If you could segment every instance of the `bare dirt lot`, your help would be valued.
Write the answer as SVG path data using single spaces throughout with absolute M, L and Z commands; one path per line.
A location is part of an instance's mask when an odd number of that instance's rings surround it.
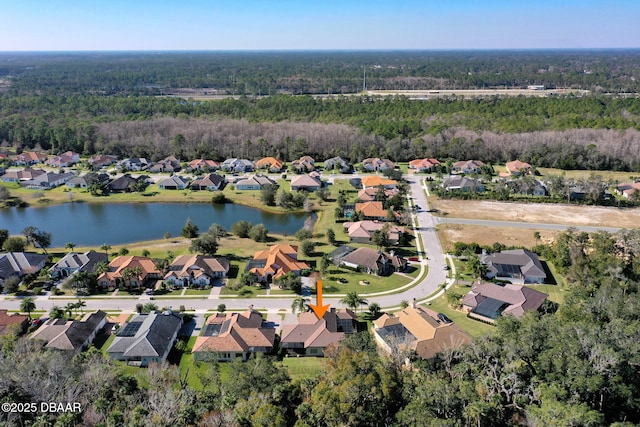
M 438 231 L 444 251 L 449 252 L 453 251 L 455 242 L 473 243 L 477 243 L 481 245 L 491 245 L 496 242 L 509 246 L 523 246 L 529 248 L 537 244 L 544 243 L 549 243 L 555 240 L 558 231 L 543 230 L 539 230 L 540 236 L 538 241 L 534 236 L 535 230 L 527 229 L 504 227 L 480 227 L 476 225 L 446 224 L 438 225 Z
M 430 201 L 432 207 L 437 209 L 447 216 L 455 218 L 462 218 L 507 221 L 514 221 L 576 225 L 628 228 L 635 228 L 640 226 L 640 209 L 623 209 L 612 207 L 583 206 L 559 204 L 519 203 L 510 203 L 490 201 L 464 200 L 440 200 L 434 199 Z

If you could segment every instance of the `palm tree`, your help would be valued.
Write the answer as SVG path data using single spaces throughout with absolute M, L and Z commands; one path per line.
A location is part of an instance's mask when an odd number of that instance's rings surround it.
M 67 313 L 67 317 L 72 317 L 72 311 L 76 309 L 75 303 L 69 302 L 65 307 L 63 311 Z
M 105 251 L 105 255 L 106 253 L 108 257 L 108 252 L 112 247 L 106 243 L 104 243 L 101 247 L 101 249 Z
M 356 314 L 357 312 L 357 308 L 362 305 L 367 305 L 367 300 L 360 297 L 356 291 L 352 291 L 347 293 L 345 297 L 339 302 L 346 305 L 350 308 L 353 309 Z
M 100 262 L 95 265 L 94 270 L 97 275 L 100 276 L 100 275 L 109 271 L 109 264 L 106 262 Z
M 368 305 L 368 311 L 371 318 L 376 319 L 380 316 L 381 312 L 381 308 L 379 304 L 375 302 L 373 302 Z
M 36 306 L 34 301 L 32 297 L 27 297 L 22 300 L 20 306 L 20 310 L 27 313 L 29 320 L 31 320 L 31 316 L 30 315 L 33 310 L 35 310 Z
M 86 302 L 79 299 L 77 303 L 75 303 L 76 308 L 80 309 L 81 310 L 81 314 L 84 314 L 83 308 L 86 307 Z
M 131 270 L 133 277 L 137 279 L 138 287 L 140 287 L 142 283 L 142 277 L 144 273 L 144 271 L 141 266 L 137 265 L 133 267 L 132 266 Z
M 57 319 L 65 317 L 64 316 L 65 310 L 58 306 L 53 306 L 50 311 L 49 313 L 49 317 L 53 319 Z
M 67 242 L 65 246 L 66 249 L 70 249 L 70 252 L 72 252 L 76 245 L 74 242 Z
M 293 301 L 291 307 L 292 313 L 295 314 L 296 312 L 300 312 L 300 313 L 308 311 L 309 305 L 308 306 L 309 301 L 308 299 L 303 297 L 304 296 L 297 296 Z

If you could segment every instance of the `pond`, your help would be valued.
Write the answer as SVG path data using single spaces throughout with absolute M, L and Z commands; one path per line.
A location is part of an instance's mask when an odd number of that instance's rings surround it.
M 234 204 L 213 205 L 209 204 L 157 203 L 116 204 L 108 203 L 68 203 L 54 206 L 35 208 L 16 208 L 0 209 L 0 228 L 8 229 L 11 234 L 19 234 L 26 226 L 35 226 L 52 234 L 52 247 L 64 247 L 68 241 L 81 246 L 100 246 L 105 243 L 112 245 L 129 243 L 146 240 L 161 239 L 167 232 L 174 236 L 179 236 L 188 218 L 203 232 L 213 223 L 219 224 L 229 230 L 235 222 L 242 220 L 255 224 L 262 223 L 272 233 L 291 235 L 308 224 L 310 214 L 274 214 L 250 207 Z

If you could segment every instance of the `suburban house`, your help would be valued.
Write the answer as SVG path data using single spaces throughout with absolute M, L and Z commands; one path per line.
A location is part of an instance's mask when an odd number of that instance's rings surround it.
M 92 172 L 81 176 L 75 176 L 65 183 L 68 188 L 86 188 L 93 183 L 103 184 L 109 181 L 109 176 L 105 173 L 97 174 Z
M 388 159 L 372 158 L 367 158 L 362 161 L 362 166 L 365 171 L 370 172 L 379 171 L 383 171 L 389 169 L 394 169 L 395 165 L 392 161 Z
M 288 354 L 295 355 L 323 357 L 326 349 L 331 345 L 336 345 L 344 338 L 345 334 L 349 334 L 357 332 L 357 317 L 351 310 L 347 309 L 336 311 L 334 307 L 325 313 L 322 319 L 319 319 L 314 312 L 306 312 L 299 315 L 297 324 L 283 324 L 280 345 Z
M 119 169 L 126 171 L 139 171 L 147 169 L 150 165 L 149 161 L 145 158 L 128 158 L 120 161 L 117 165 Z
M 252 161 L 245 159 L 231 158 L 226 160 L 221 164 L 221 169 L 227 172 L 239 173 L 250 172 L 254 170 L 254 164 Z
M 527 288 L 521 285 L 508 284 L 504 286 L 491 283 L 474 284 L 472 288 L 464 297 L 462 303 L 463 309 L 470 317 L 490 323 L 494 323 L 500 315 L 510 314 L 518 318 L 524 315 L 528 311 L 536 311 L 542 306 L 548 295 L 533 289 Z
M 399 242 L 404 230 L 398 226 L 377 221 L 363 220 L 365 221 L 349 222 L 342 223 L 349 237 L 349 242 L 360 243 L 366 243 L 371 244 L 373 233 L 378 230 L 383 230 L 386 224 L 388 227 L 387 237 L 391 245 L 397 245 Z
M 390 211 L 384 209 L 382 201 L 370 201 L 372 202 L 355 203 L 355 211 L 361 214 L 363 219 L 385 221 L 389 220 L 388 216 Z M 393 217 L 392 220 L 399 218 L 399 214 L 395 212 L 392 212 Z
M 238 180 L 235 184 L 235 188 L 238 190 L 260 190 L 263 186 L 267 185 L 271 185 L 276 186 L 276 182 L 270 178 L 264 175 L 256 174 L 244 179 Z
M 291 182 L 291 191 L 298 191 L 303 190 L 311 192 L 320 190 L 322 188 L 323 184 L 318 173 L 314 172 L 309 174 L 301 175 L 292 177 Z
M 44 267 L 48 258 L 48 255 L 26 252 L 9 252 L 7 253 L 0 253 L 0 285 L 2 285 L 6 279 L 12 276 L 23 277 L 24 275 L 36 273 Z
M 312 172 L 315 168 L 315 161 L 312 157 L 308 156 L 303 156 L 299 159 L 295 160 L 291 162 L 291 170 L 297 173 Z
M 373 187 L 361 189 L 358 193 L 357 199 L 361 202 L 378 201 L 379 195 L 379 188 Z M 398 188 L 384 189 L 383 187 L 383 193 L 385 197 L 390 198 L 398 194 L 399 192 Z
M 190 188 L 195 191 L 206 190 L 211 191 L 215 191 L 220 190 L 224 187 L 225 181 L 224 177 L 215 173 L 210 173 L 194 180 L 191 184 Z
M 217 257 L 198 255 L 182 255 L 175 258 L 164 278 L 165 283 L 175 287 L 180 286 L 188 287 L 192 285 L 202 287 L 210 286 L 215 279 L 224 278 L 228 273 L 230 266 L 229 259 L 222 257 Z
M 179 171 L 181 167 L 180 162 L 175 156 L 169 156 L 164 159 L 160 161 L 154 163 L 149 166 L 147 170 L 151 173 L 174 172 Z
M 470 178 L 463 176 L 456 175 L 452 175 L 444 179 L 443 185 L 444 189 L 448 191 L 475 192 L 484 192 L 484 185 L 479 181 L 475 179 Z
M 25 181 L 32 180 L 47 173 L 42 169 L 24 168 L 26 169 L 15 171 L 7 171 L 0 177 L 0 181 L 5 182 L 20 182 Z
M 440 163 L 437 159 L 433 158 L 426 158 L 422 159 L 417 159 L 410 161 L 408 166 L 410 170 L 417 172 L 432 172 L 436 166 L 440 165 Z
M 297 260 L 298 247 L 286 244 L 278 244 L 272 246 L 268 249 L 261 251 L 255 253 L 253 259 L 247 263 L 246 270 L 255 274 L 263 281 L 271 282 L 274 279 L 291 272 L 299 276 L 303 270 L 310 270 L 311 268 L 309 264 Z
M 23 166 L 27 166 L 45 162 L 48 157 L 46 154 L 41 153 L 37 153 L 32 151 L 33 152 L 25 152 L 12 157 L 12 161 L 14 165 Z
M 403 257 L 395 255 L 393 251 L 388 254 L 378 250 L 366 247 L 361 247 L 343 254 L 334 262 L 345 267 L 375 275 L 387 275 L 397 271 L 404 271 L 407 266 L 407 261 Z
M 28 316 L 16 313 L 9 315 L 7 309 L 0 309 L 0 336 L 10 333 L 14 331 L 20 334 L 25 333 L 29 325 L 29 320 Z
M 145 286 L 147 281 L 161 279 L 162 275 L 151 258 L 139 256 L 117 256 L 109 265 L 109 271 L 101 274 L 97 279 L 98 285 L 104 288 L 114 289 L 121 285 L 132 288 L 139 288 Z
M 71 151 L 68 151 L 64 153 L 53 157 L 46 160 L 45 163 L 50 166 L 60 168 L 69 167 L 79 162 L 80 160 L 80 155 Z
M 108 254 L 91 250 L 84 253 L 71 252 L 67 254 L 49 269 L 49 273 L 52 278 L 61 278 L 68 277 L 77 272 L 84 272 L 93 273 L 97 264 L 102 263 L 108 263 Z
M 29 338 L 43 342 L 44 348 L 60 350 L 72 355 L 78 354 L 89 346 L 106 323 L 107 315 L 104 311 L 96 311 L 98 312 L 87 314 L 81 321 L 62 319 L 50 319 L 40 326 Z
M 633 195 L 637 193 L 638 190 L 640 190 L 640 182 L 632 182 L 634 183 L 629 183 L 619 184 L 617 187 L 618 192 L 626 199 L 631 199 Z
M 467 160 L 465 161 L 458 161 L 452 165 L 452 171 L 458 173 L 470 174 L 471 173 L 479 173 L 485 165 L 482 161 L 476 160 Z
M 103 167 L 111 165 L 117 161 L 117 156 L 100 154 L 92 157 L 88 159 L 89 166 L 90 164 L 94 170 L 99 169 Z
M 266 157 L 256 161 L 255 165 L 256 169 L 263 169 L 267 170 L 272 173 L 276 173 L 281 171 L 284 167 L 284 161 L 280 160 L 273 157 Z
M 340 173 L 346 174 L 352 172 L 352 168 L 348 161 L 340 157 L 334 157 L 329 159 L 325 160 L 324 165 L 324 170 L 339 170 Z
M 272 352 L 275 341 L 275 328 L 263 322 L 262 315 L 258 312 L 250 309 L 242 313 L 217 313 L 209 316 L 203 327 L 203 332 L 195 341 L 192 351 L 195 360 L 206 360 L 229 361 L 239 358 L 246 361 L 251 354 L 260 353 L 267 354 Z
M 170 177 L 162 180 L 158 182 L 158 188 L 166 190 L 182 190 L 186 189 L 189 185 L 189 179 L 178 175 L 173 175 Z
M 413 350 L 422 359 L 426 360 L 434 358 L 437 354 L 449 349 L 457 349 L 464 345 L 472 343 L 472 338 L 465 332 L 447 318 L 443 316 L 438 316 L 437 312 L 414 304 L 414 306 L 405 308 L 394 316 L 385 313 L 381 317 L 374 321 L 374 336 L 379 346 L 390 353 L 397 349 Z
M 517 249 L 515 250 L 506 250 L 488 255 L 486 254 L 482 256 L 482 262 L 486 265 L 487 269 L 486 278 L 495 278 L 521 284 L 528 283 L 543 283 L 546 278 L 546 273 L 536 253 L 523 249 Z
M 144 367 L 148 367 L 150 363 L 164 363 L 176 339 L 183 322 L 182 317 L 171 312 L 161 313 L 138 314 L 121 328 L 107 351 L 110 358 L 123 361 L 130 365 Z
M 195 159 L 190 161 L 188 165 L 188 170 L 192 171 L 196 171 L 211 172 L 218 170 L 220 168 L 220 164 L 214 160 L 202 159 Z
M 107 190 L 111 192 L 117 193 L 130 192 L 135 192 L 140 184 L 141 183 L 147 184 L 147 176 L 141 176 L 134 178 L 129 174 L 125 174 L 113 180 L 107 184 Z
M 49 189 L 54 188 L 60 186 L 64 184 L 75 176 L 75 174 L 70 172 L 57 173 L 53 172 L 47 172 L 34 177 L 33 179 L 20 181 L 20 186 L 31 189 Z
M 397 181 L 378 176 L 377 174 L 373 176 L 365 176 L 361 178 L 361 184 L 364 189 L 371 188 L 375 188 L 382 187 L 386 189 L 395 189 L 397 186 Z
M 530 173 L 531 165 L 525 162 L 519 160 L 515 160 L 506 163 L 506 167 L 507 171 L 510 175 L 515 176 L 524 175 Z

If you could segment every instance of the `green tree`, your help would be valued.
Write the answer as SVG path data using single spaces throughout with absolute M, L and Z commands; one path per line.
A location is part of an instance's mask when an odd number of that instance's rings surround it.
M 27 242 L 23 237 L 17 236 L 9 236 L 6 240 L 3 245 L 3 250 L 7 252 L 24 252 Z
M 384 248 L 390 246 L 389 234 L 390 224 L 386 223 L 382 228 L 378 230 L 374 230 L 372 234 L 372 243 L 374 243 L 378 249 Z
M 143 249 L 141 253 L 142 256 L 145 257 L 149 257 L 151 253 L 150 252 L 148 249 Z
M 303 240 L 301 243 L 301 251 L 303 255 L 309 257 L 313 255 L 315 249 L 316 243 L 316 242 L 309 240 Z
M 262 186 L 260 194 L 261 196 L 261 200 L 265 205 L 270 206 L 276 206 L 276 200 L 277 186 L 270 184 Z
M 24 229 L 22 233 L 25 237 L 28 243 L 33 245 L 34 247 L 38 247 L 42 249 L 45 254 L 47 254 L 46 248 L 50 247 L 52 239 L 51 233 L 44 231 L 32 226 L 29 226 Z
M 185 225 L 182 229 L 181 233 L 183 237 L 188 238 L 196 238 L 198 235 L 198 226 L 192 223 L 191 219 L 189 218 L 188 218 Z
M 192 240 L 190 247 L 190 251 L 193 252 L 200 253 L 206 256 L 213 256 L 217 251 L 219 247 L 218 240 L 215 234 L 210 233 L 206 233 L 198 238 Z
M 377 319 L 381 314 L 381 308 L 379 304 L 375 302 L 372 302 L 368 304 L 368 310 L 369 314 L 372 319 Z
M 65 311 L 64 309 L 56 305 L 55 305 L 50 309 L 49 313 L 49 317 L 53 319 L 57 319 L 62 318 L 64 317 Z
M 248 236 L 252 239 L 257 242 L 266 242 L 268 239 L 268 231 L 264 225 L 262 224 L 257 224 L 253 226 L 252 226 L 250 230 L 249 231 Z
M 5 229 L 0 229 L 0 247 L 1 249 L 4 245 L 9 236 L 9 230 Z
M 367 305 L 367 300 L 360 297 L 356 291 L 349 291 L 345 296 L 345 297 L 340 300 L 340 302 L 353 310 L 357 313 L 357 308 L 363 305 Z
M 19 285 L 21 281 L 20 277 L 13 275 L 11 276 L 10 276 L 6 279 L 5 280 L 2 285 L 2 289 L 4 292 L 9 294 L 17 292 L 19 288 Z
M 329 244 L 335 246 L 336 244 L 336 237 L 335 233 L 333 229 L 329 228 L 328 230 L 327 228 L 326 236 Z
M 313 236 L 313 232 L 310 230 L 306 228 L 302 228 L 295 233 L 295 237 L 300 241 L 306 240 L 307 239 L 311 239 Z
M 324 276 L 328 269 L 331 264 L 331 259 L 329 254 L 323 254 L 320 260 L 319 270 L 322 276 L 323 275 Z
M 70 250 L 70 252 L 72 252 L 76 245 L 74 242 L 67 242 L 65 246 L 65 248 Z
M 217 308 L 217 311 L 220 313 L 224 313 L 226 310 L 226 305 L 224 304 L 219 304 Z
M 294 314 L 297 312 L 301 313 L 304 312 L 308 311 L 309 307 L 309 300 L 303 296 L 299 295 L 293 301 L 291 307 L 292 313 Z
M 109 255 L 108 252 L 112 248 L 110 244 L 104 243 L 101 247 L 101 248 L 105 253 L 107 256 Z
M 231 228 L 231 232 L 236 235 L 236 236 L 241 238 L 245 238 L 249 237 L 249 232 L 251 228 L 251 223 L 247 221 L 242 220 L 233 224 Z
M 481 279 L 485 274 L 487 269 L 486 265 L 482 263 L 478 255 L 473 254 L 469 256 L 464 266 L 464 270 L 473 277 L 477 279 Z
M 26 312 L 29 319 L 30 321 L 31 319 L 31 312 L 35 310 L 36 307 L 34 299 L 30 297 L 26 297 L 28 298 L 24 298 L 21 302 L 20 307 L 21 312 Z
M 125 247 L 122 247 L 118 252 L 119 255 L 121 256 L 125 256 L 129 254 L 129 250 Z

